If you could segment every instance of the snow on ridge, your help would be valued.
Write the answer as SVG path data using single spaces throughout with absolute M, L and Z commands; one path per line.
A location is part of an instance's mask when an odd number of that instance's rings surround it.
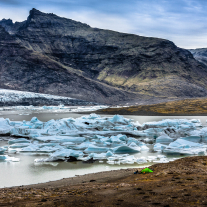
M 0 89 L 0 101 L 3 102 L 11 101 L 13 102 L 18 101 L 24 98 L 38 98 L 55 99 L 70 99 L 77 100 L 74 98 L 67 97 L 54 95 L 39 93 L 30 92 L 22 91 L 12 90 L 4 89 Z

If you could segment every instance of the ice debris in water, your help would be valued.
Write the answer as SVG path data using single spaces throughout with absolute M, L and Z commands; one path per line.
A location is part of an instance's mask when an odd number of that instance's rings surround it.
M 11 157 L 7 155 L 0 155 L 0 161 L 14 162 L 18 162 L 21 160 L 19 158 Z
M 163 156 L 158 156 L 138 157 L 141 151 L 149 150 L 148 146 L 143 142 L 139 140 L 139 136 L 143 140 L 152 142 L 154 140 L 156 143 L 153 149 L 165 154 L 184 154 L 191 155 L 196 154 L 200 155 L 205 154 L 207 138 L 206 134 L 207 128 L 202 126 L 199 120 L 194 119 L 190 120 L 186 119 L 167 119 L 156 122 L 148 122 L 143 124 L 127 119 L 120 115 L 116 115 L 112 117 L 103 117 L 94 113 L 89 115 L 78 118 L 66 118 L 55 120 L 53 119 L 44 123 L 34 117 L 29 121 L 11 121 L 8 119 L 0 118 L 0 134 L 6 134 L 22 138 L 9 140 L 9 149 L 1 147 L 0 152 L 1 156 L 8 156 L 3 153 L 32 153 L 41 154 L 43 153 L 49 157 L 42 159 L 36 159 L 35 162 L 49 162 L 59 160 L 67 160 L 73 157 L 85 161 L 93 159 L 102 161 L 106 160 L 108 164 L 140 164 L 152 162 L 160 162 L 165 163 L 171 160 Z

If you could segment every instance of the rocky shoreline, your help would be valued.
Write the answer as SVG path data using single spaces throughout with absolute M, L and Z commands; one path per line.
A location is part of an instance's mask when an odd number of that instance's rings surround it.
M 0 189 L 0 206 L 85 206 L 114 206 L 118 205 L 123 206 L 192 206 L 203 206 L 207 205 L 206 193 L 207 171 L 207 156 L 197 156 L 184 158 L 169 163 L 161 164 L 156 164 L 150 167 L 155 171 L 149 174 L 134 174 L 135 169 L 132 169 L 113 171 L 104 172 L 79 176 L 72 178 L 68 178 L 57 181 L 55 181 L 33 185 L 8 188 L 4 188 Z

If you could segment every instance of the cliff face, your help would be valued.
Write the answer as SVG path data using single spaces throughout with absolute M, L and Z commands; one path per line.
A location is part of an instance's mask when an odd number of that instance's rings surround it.
M 192 54 L 188 51 L 177 47 L 171 42 L 163 39 L 143 37 L 135 35 L 120 33 L 112 31 L 93 28 L 85 24 L 68 19 L 59 17 L 53 14 L 46 14 L 34 9 L 32 9 L 26 21 L 14 24 L 9 20 L 4 20 L 0 21 L 0 57 L 1 62 L 0 69 L 0 76 L 1 80 L 0 87 L 61 95 L 73 97 L 90 101 L 95 101 L 105 103 L 112 103 L 146 97 L 147 96 L 160 98 L 171 97 L 186 97 L 207 96 L 207 68 L 194 59 Z

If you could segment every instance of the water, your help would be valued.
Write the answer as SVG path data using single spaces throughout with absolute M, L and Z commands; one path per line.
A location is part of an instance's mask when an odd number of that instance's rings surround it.
M 27 114 L 27 111 L 26 113 L 25 113 L 17 111 L 1 111 L 0 116 L 1 117 L 5 118 L 9 118 L 10 120 L 19 121 L 24 121 L 22 120 L 30 121 L 34 116 L 38 118 L 41 121 L 45 122 L 50 120 L 53 119 L 69 118 L 70 117 L 76 118 L 89 114 L 82 114 L 66 112 L 58 113 L 41 113 L 35 112 L 31 113 L 31 112 L 32 111 L 28 112 L 28 115 L 18 115 L 21 114 Z M 125 118 L 133 119 L 135 121 L 139 121 L 140 124 L 143 124 L 145 122 L 155 121 L 159 121 L 163 119 L 200 119 L 203 125 L 203 126 L 207 126 L 206 119 L 207 121 L 207 116 L 138 116 L 128 115 L 124 115 Z M 100 116 L 109 117 L 113 117 L 113 115 L 102 115 Z
M 85 164 L 80 161 L 76 162 L 62 162 L 40 163 L 34 163 L 34 159 L 39 158 L 45 158 L 46 156 L 22 154 L 14 154 L 14 157 L 20 158 L 20 162 L 0 162 L 0 188 L 5 187 L 33 184 L 62 179 L 62 178 L 73 177 L 77 175 L 81 175 L 91 173 L 113 170 L 131 168 L 141 167 L 145 167 L 147 164 L 141 165 L 136 164 L 132 165 L 110 165 L 105 162 L 103 163 L 96 162 L 92 164 Z M 134 155 L 137 157 L 154 155 L 158 155 L 160 153 L 141 152 Z M 0 141 L 1 145 L 5 145 L 7 143 L 1 143 Z
M 46 182 L 60 179 L 69 177 L 73 177 L 77 175 L 81 175 L 91 173 L 120 169 L 141 167 L 145 167 L 147 165 L 140 165 L 136 164 L 132 165 L 110 165 L 105 162 L 103 163 L 96 162 L 92 164 L 85 164 L 81 162 L 72 162 L 74 163 L 66 162 L 38 163 L 34 163 L 34 159 L 39 158 L 44 158 L 47 156 L 43 155 L 14 154 L 14 157 L 20 158 L 20 162 L 0 162 L 0 188 L 5 187 L 24 185 Z M 4 112 L 0 117 L 9 118 L 11 120 L 20 121 L 25 120 L 29 121 L 32 117 L 36 116 L 39 120 L 43 121 L 47 121 L 51 119 L 56 119 L 72 117 L 75 118 L 85 115 L 84 114 L 66 113 L 57 114 L 49 113 L 40 113 L 42 114 L 35 113 L 28 115 L 19 115 L 15 112 Z M 179 119 L 183 118 L 192 119 L 200 119 L 203 125 L 206 125 L 206 121 L 207 117 L 205 116 L 194 117 L 194 116 L 189 117 L 181 116 L 133 116 L 129 115 L 124 117 L 132 119 L 135 121 L 139 121 L 141 124 L 148 121 L 157 121 L 168 118 L 173 119 Z M 154 156 L 160 154 L 159 152 L 154 153 L 150 151 L 149 152 L 148 151 L 135 154 L 135 157 L 141 157 Z M 0 147 L 8 144 L 4 141 L 0 141 Z M 147 147 L 153 147 L 151 144 Z M 110 116 L 108 115 L 102 115 L 105 116 Z M 181 156 L 177 156 L 178 158 Z

